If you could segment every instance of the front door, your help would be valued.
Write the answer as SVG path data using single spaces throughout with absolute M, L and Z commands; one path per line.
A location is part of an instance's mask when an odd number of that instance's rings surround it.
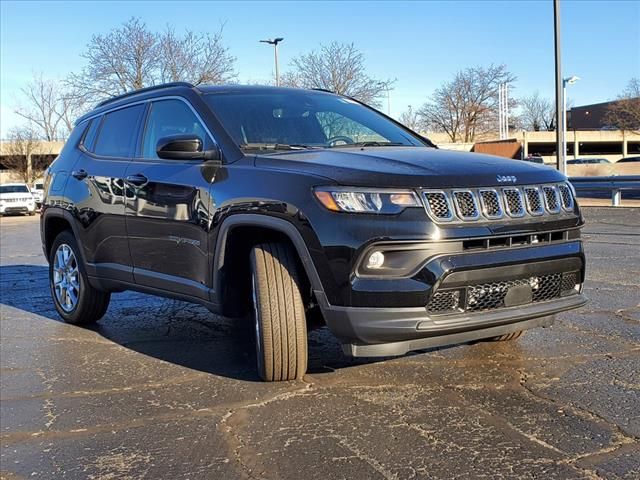
M 208 300 L 211 283 L 209 272 L 208 244 L 207 240 L 210 223 L 211 200 L 210 189 L 216 169 L 202 160 L 176 160 L 160 159 L 156 153 L 156 145 L 161 138 L 179 134 L 194 134 L 201 138 L 206 149 L 211 148 L 213 140 L 198 115 L 186 99 L 172 98 L 156 100 L 150 103 L 144 129 L 140 155 L 128 165 L 125 177 L 130 194 L 126 201 L 126 224 L 134 270 L 134 279 L 137 284 L 197 297 Z

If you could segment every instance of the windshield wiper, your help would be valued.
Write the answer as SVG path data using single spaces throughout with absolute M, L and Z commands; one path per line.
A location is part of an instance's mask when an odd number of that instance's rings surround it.
M 383 147 L 390 146 L 414 146 L 398 142 L 389 142 L 367 141 L 361 142 L 356 142 L 349 144 L 347 143 L 338 145 L 334 145 L 328 148 L 351 147 L 372 147 L 385 146 Z
M 302 144 L 290 144 L 276 143 L 272 144 L 264 143 L 243 143 L 238 146 L 242 149 L 253 150 L 304 150 L 308 149 L 321 148 Z

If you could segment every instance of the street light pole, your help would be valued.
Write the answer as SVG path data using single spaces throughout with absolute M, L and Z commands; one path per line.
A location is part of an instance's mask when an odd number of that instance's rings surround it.
M 278 50 L 278 44 L 285 39 L 280 37 L 279 37 L 272 39 L 260 40 L 260 43 L 266 43 L 274 46 L 275 73 L 276 86 L 280 86 L 279 75 Z
M 571 85 L 578 81 L 580 78 L 575 75 L 567 78 L 564 78 L 562 84 L 563 88 L 562 92 L 563 108 L 563 119 L 562 142 L 562 153 L 563 151 L 562 159 L 563 173 L 567 173 L 566 155 L 567 147 L 567 139 L 566 141 L 567 133 L 567 98 L 566 93 L 567 89 L 567 85 Z
M 556 111 L 556 166 L 559 171 L 566 173 L 563 169 L 565 153 L 562 149 L 562 133 L 564 130 L 564 118 L 561 114 L 563 88 L 561 64 L 560 29 L 560 0 L 554 0 L 554 36 L 555 58 L 555 81 L 556 93 L 555 97 Z

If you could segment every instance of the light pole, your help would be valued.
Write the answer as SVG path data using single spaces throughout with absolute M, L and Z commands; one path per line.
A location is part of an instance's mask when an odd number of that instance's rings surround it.
M 275 74 L 276 86 L 279 86 L 279 74 L 278 55 L 278 51 L 277 47 L 280 42 L 284 40 L 284 38 L 279 37 L 272 39 L 260 40 L 260 43 L 266 43 L 274 46 L 275 68 Z
M 580 78 L 574 75 L 570 77 L 564 78 L 562 83 L 563 89 L 562 93 L 563 99 L 563 105 L 562 146 L 562 159 L 563 173 L 567 173 L 566 155 L 567 147 L 567 143 L 566 139 L 567 133 L 567 106 L 566 89 L 567 85 L 572 85 L 577 82 Z

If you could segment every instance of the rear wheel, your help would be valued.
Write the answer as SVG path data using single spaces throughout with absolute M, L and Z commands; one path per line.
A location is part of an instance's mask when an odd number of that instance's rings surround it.
M 524 331 L 516 331 L 518 332 L 514 332 L 507 334 L 490 338 L 489 341 L 510 341 L 515 340 L 519 338 L 523 335 Z
M 97 290 L 89 284 L 85 269 L 79 255 L 79 249 L 75 238 L 71 232 L 67 230 L 60 233 L 54 241 L 50 252 L 49 267 L 49 276 L 50 288 L 56 309 L 65 322 L 78 325 L 94 323 L 104 315 L 108 307 L 110 299 L 110 293 Z
M 291 246 L 285 243 L 278 242 L 258 245 L 251 250 L 251 273 L 256 343 L 257 363 L 259 376 L 265 381 L 277 381 L 301 379 L 306 372 L 307 364 L 307 335 L 306 320 L 295 254 Z

